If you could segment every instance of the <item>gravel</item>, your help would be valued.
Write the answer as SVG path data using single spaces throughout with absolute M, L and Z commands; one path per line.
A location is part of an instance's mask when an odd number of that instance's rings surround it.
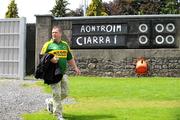
M 0 80 L 0 120 L 22 120 L 21 115 L 21 114 L 25 113 L 29 113 L 33 112 L 38 111 L 45 108 L 46 107 L 45 103 L 45 99 L 50 97 L 50 95 L 43 92 L 42 92 L 41 88 L 37 87 L 23 87 L 24 84 L 34 84 L 35 82 L 36 81 L 26 80 L 23 81 L 19 80 Z

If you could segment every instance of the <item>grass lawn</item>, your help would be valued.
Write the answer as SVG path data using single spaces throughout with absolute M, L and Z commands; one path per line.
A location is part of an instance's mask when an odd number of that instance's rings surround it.
M 64 116 L 66 120 L 180 120 L 180 78 L 112 78 L 90 77 L 70 77 L 70 96 L 76 99 L 77 103 L 70 105 L 64 105 Z M 39 112 L 30 114 L 23 114 L 23 120 L 56 120 L 56 118 L 44 110 L 40 110 Z M 44 86 L 42 82 L 37 82 L 36 84 L 43 87 L 45 91 L 50 93 L 51 91 L 48 86 Z

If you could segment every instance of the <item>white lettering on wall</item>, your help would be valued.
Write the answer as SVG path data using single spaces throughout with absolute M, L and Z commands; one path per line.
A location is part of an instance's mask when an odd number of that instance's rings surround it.
M 92 44 L 92 41 L 90 36 L 88 37 L 87 38 L 87 44 Z
M 116 30 L 117 32 L 121 32 L 121 25 L 117 25 Z
M 111 41 L 109 35 L 108 37 L 107 35 L 105 43 L 107 44 L 108 42 L 110 45 Z
M 106 30 L 108 32 L 112 32 L 113 28 L 113 26 L 111 25 L 107 25 Z
M 106 28 L 105 25 L 102 25 L 101 27 L 101 31 L 105 31 L 103 32 L 107 31 L 104 29 Z
M 94 26 L 92 26 L 92 31 L 96 32 L 94 31 L 96 31 L 96 27 Z
M 115 35 L 114 38 L 114 44 L 116 44 L 117 40 L 117 35 Z
M 91 32 L 91 27 L 90 26 L 86 26 L 86 30 L 88 33 Z
M 87 32 L 85 30 L 85 26 L 83 24 L 81 27 L 81 32 L 80 30 L 81 34 L 83 32 Z
M 96 44 L 111 44 L 112 46 L 112 44 L 116 45 L 117 43 L 117 35 L 111 37 L 109 36 L 82 36 L 84 37 L 80 36 L 82 37 L 77 37 L 76 41 L 77 45 L 82 46 L 83 45 L 87 45 L 88 44 L 89 45 L 94 44 L 98 45 Z
M 97 31 L 100 31 L 100 26 L 97 26 Z
M 83 37 L 79 37 L 76 39 L 76 43 L 80 46 L 84 45 L 82 43 L 81 44 L 79 40 L 83 39 L 81 38 Z
M 103 38 L 104 40 L 103 36 L 100 36 L 99 39 L 99 44 L 103 44 L 104 43 Z
M 114 32 L 116 32 L 116 28 L 114 24 L 113 31 Z
M 108 24 L 110 25 L 82 25 L 80 31 L 80 33 L 84 33 L 97 32 L 108 32 L 106 33 L 115 32 L 122 32 L 122 25 L 112 25 Z
M 98 44 L 98 40 L 97 42 L 98 38 L 97 36 L 93 36 L 93 45 L 94 43 Z

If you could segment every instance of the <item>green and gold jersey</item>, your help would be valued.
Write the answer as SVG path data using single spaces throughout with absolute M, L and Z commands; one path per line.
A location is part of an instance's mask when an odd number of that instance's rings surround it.
M 58 63 L 59 66 L 62 73 L 64 74 L 66 70 L 67 66 L 67 61 L 71 60 L 73 57 L 71 52 L 70 49 L 69 45 L 64 41 L 61 40 L 60 43 L 58 43 L 54 42 L 52 39 L 50 40 L 44 44 L 40 54 L 42 54 L 42 55 L 46 53 L 52 54 L 57 57 L 59 58 Z

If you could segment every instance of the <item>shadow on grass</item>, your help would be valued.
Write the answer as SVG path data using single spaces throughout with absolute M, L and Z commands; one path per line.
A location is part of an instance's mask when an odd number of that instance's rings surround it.
M 176 116 L 176 120 L 180 120 L 180 114 L 177 114 Z
M 65 119 L 70 120 L 100 120 L 107 119 L 107 120 L 111 118 L 116 118 L 116 116 L 108 115 L 79 115 L 65 114 L 64 117 Z

